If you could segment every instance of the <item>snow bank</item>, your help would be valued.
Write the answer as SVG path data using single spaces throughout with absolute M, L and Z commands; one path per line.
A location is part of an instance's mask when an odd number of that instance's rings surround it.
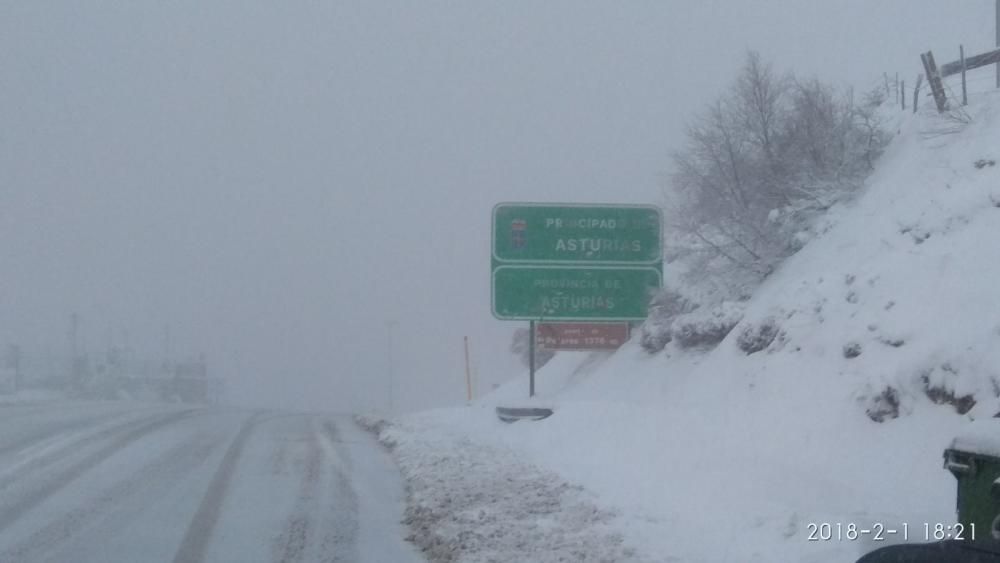
M 702 346 L 712 346 L 723 340 L 728 334 L 740 321 L 743 315 L 743 309 L 740 305 L 730 302 L 724 302 L 714 307 L 702 308 L 695 311 L 677 316 L 673 321 L 671 329 L 672 338 L 679 346 L 687 348 Z
M 959 433 L 952 442 L 950 447 L 957 450 L 1000 458 L 1000 419 L 991 418 L 972 422 Z
M 412 532 L 408 540 L 416 544 L 432 562 L 461 562 L 465 563 L 523 561 L 540 563 L 642 561 L 635 551 L 625 546 L 622 536 L 611 525 L 617 517 L 614 512 L 597 507 L 591 495 L 578 486 L 569 484 L 552 471 L 547 471 L 523 460 L 523 454 L 499 445 L 474 442 L 461 432 L 441 431 L 453 420 L 453 414 L 446 411 L 407 417 L 388 423 L 371 419 L 358 421 L 366 428 L 379 431 L 380 441 L 392 449 L 407 483 L 408 503 L 404 519 Z

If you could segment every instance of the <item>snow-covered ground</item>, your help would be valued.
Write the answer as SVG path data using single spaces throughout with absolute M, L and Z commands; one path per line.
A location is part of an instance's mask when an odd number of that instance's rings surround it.
M 367 433 L 358 428 L 349 417 L 177 406 L 45 401 L 0 404 L 0 562 L 185 562 L 213 561 L 268 562 L 421 562 L 418 551 L 404 541 L 402 484 L 390 458 Z
M 434 562 L 496 563 L 510 561 L 530 561 L 534 563 L 632 561 L 640 556 L 624 544 L 622 534 L 612 525 L 616 512 L 597 506 L 595 496 L 578 486 L 571 485 L 554 472 L 522 460 L 517 450 L 498 443 L 471 440 L 463 431 L 453 432 L 434 424 L 425 425 L 418 417 L 384 427 L 379 422 L 361 422 L 374 430 L 380 430 L 381 441 L 393 451 L 407 481 L 409 502 L 404 521 L 411 529 L 410 539 Z
M 539 403 L 554 406 L 557 414 L 541 422 L 500 423 L 491 408 L 497 404 L 528 404 L 523 377 L 468 407 L 431 411 L 398 418 L 381 435 L 393 444 L 411 488 L 411 504 L 447 513 L 432 531 L 453 539 L 481 524 L 470 510 L 483 510 L 489 520 L 506 519 L 509 526 L 490 526 L 517 538 L 497 560 L 538 560 L 541 552 L 555 561 L 554 538 L 583 537 L 608 547 L 596 559 L 703 562 L 850 561 L 878 546 L 903 541 L 901 529 L 907 523 L 910 542 L 923 540 L 924 524 L 954 522 L 955 480 L 942 466 L 942 452 L 973 418 L 988 418 L 1000 411 L 1000 310 L 996 280 L 1000 278 L 1000 94 L 979 95 L 963 116 L 939 117 L 927 103 L 919 114 L 897 113 L 898 134 L 857 200 L 832 210 L 820 235 L 784 264 L 748 301 L 742 321 L 715 350 L 694 352 L 671 345 L 653 357 L 631 342 L 614 354 L 561 353 L 538 373 Z M 495 481 L 525 473 L 572 490 L 562 514 L 554 507 L 537 526 L 526 525 L 524 509 L 540 496 L 537 487 L 515 487 L 514 498 L 494 499 Z M 748 355 L 736 344 L 741 334 L 759 333 L 762 326 L 775 327 L 777 336 L 762 350 Z M 455 556 L 461 561 L 490 560 L 477 550 L 495 540 L 469 541 Z M 810 541 L 812 529 L 826 523 L 845 531 L 841 539 Z M 884 527 L 884 544 L 869 534 L 851 538 L 852 524 L 862 531 Z M 579 520 L 577 507 L 584 503 L 601 517 Z M 577 540 L 560 553 L 568 560 L 583 544 Z M 478 481 L 485 498 L 468 500 Z M 458 494 L 448 484 L 458 478 Z

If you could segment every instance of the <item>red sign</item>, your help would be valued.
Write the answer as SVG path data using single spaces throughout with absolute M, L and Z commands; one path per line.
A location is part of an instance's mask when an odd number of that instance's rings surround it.
M 536 344 L 541 348 L 553 350 L 613 350 L 618 348 L 629 338 L 629 323 L 556 323 L 538 322 L 536 326 Z

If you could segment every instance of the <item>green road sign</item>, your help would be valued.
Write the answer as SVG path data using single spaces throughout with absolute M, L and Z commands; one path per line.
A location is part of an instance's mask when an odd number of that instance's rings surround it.
M 493 301 L 493 315 L 502 320 L 553 320 L 614 321 L 641 320 L 647 317 L 647 306 L 653 293 L 661 284 L 660 267 L 547 266 L 535 265 L 499 265 L 493 269 L 492 285 Z
M 502 263 L 536 264 L 573 263 L 639 265 L 658 265 L 661 261 L 661 212 L 654 206 L 625 205 L 502 203 L 495 206 L 493 212 L 493 260 Z

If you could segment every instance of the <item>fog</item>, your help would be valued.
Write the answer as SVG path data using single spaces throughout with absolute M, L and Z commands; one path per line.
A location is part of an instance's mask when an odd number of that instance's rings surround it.
M 623 2 L 244 2 L 7 2 L 0 9 L 0 344 L 17 343 L 36 353 L 66 349 L 70 314 L 80 314 L 80 342 L 96 355 L 108 345 L 126 343 L 147 355 L 206 353 L 210 372 L 227 379 L 230 401 L 293 408 L 352 410 L 388 407 L 390 352 L 395 408 L 405 410 L 460 403 L 466 396 L 462 338 L 468 335 L 479 394 L 522 370 L 507 349 L 515 324 L 492 319 L 489 296 L 489 210 L 499 201 L 662 203 L 670 151 L 683 143 L 683 123 L 729 83 L 750 47 L 780 68 L 863 90 L 880 83 L 884 71 L 913 83 L 922 51 L 934 48 L 939 64 L 957 57 L 959 42 L 972 54 L 993 46 L 993 1 L 969 0 L 952 14 L 931 0 L 817 2 L 800 0 Z

